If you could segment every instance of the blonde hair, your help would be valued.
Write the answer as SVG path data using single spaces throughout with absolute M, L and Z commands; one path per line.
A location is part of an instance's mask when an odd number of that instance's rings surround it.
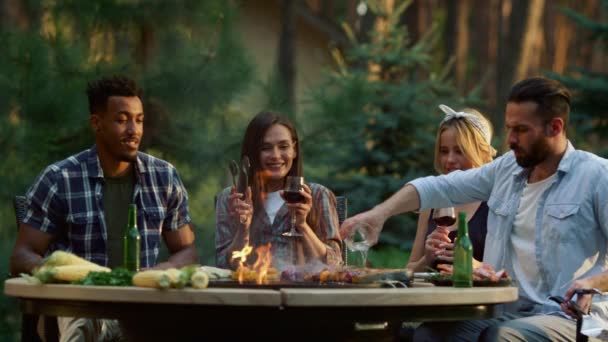
M 466 158 L 472 163 L 473 167 L 478 167 L 492 161 L 496 155 L 496 151 L 491 145 L 489 141 L 485 138 L 480 130 L 465 117 L 454 117 L 450 119 L 442 121 L 437 132 L 435 143 L 435 149 L 434 166 L 437 172 L 443 173 L 439 159 L 440 153 L 441 134 L 448 128 L 454 128 L 456 132 L 456 140 L 459 147 Z M 493 128 L 491 122 L 477 110 L 469 108 L 465 108 L 462 112 L 477 116 L 490 134 L 490 141 L 493 134 Z

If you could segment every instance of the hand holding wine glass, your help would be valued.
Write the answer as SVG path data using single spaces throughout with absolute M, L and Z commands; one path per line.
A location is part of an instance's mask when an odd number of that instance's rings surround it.
M 366 267 L 367 254 L 369 249 L 373 244 L 368 238 L 372 233 L 373 235 L 373 230 L 371 226 L 363 221 L 361 221 L 356 223 L 350 233 L 344 237 L 344 241 L 348 249 L 353 252 L 359 252 L 361 256 L 361 266 Z
M 438 208 L 433 210 L 433 219 L 434 223 L 438 226 L 447 227 L 453 226 L 456 222 L 456 217 L 454 207 L 448 207 L 446 208 Z
M 433 232 L 427 236 L 425 247 L 425 256 L 428 261 L 432 263 L 436 261 L 451 263 L 453 259 L 453 242 L 449 236 L 452 227 L 456 221 L 455 209 L 452 206 L 447 208 L 442 208 L 434 209 L 432 218 L 437 227 Z
M 302 236 L 302 234 L 296 231 L 297 218 L 301 217 L 305 220 L 307 215 L 310 210 L 311 203 L 311 196 L 304 191 L 305 187 L 303 177 L 291 176 L 286 177 L 285 186 L 282 196 L 288 204 L 289 210 L 290 208 L 291 223 L 290 231 L 284 233 L 281 235 L 292 237 Z

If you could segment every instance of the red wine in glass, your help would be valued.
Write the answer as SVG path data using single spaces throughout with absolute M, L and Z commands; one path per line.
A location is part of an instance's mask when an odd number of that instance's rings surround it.
M 289 203 L 293 203 L 304 202 L 305 200 L 303 196 L 300 192 L 303 188 L 304 181 L 303 177 L 291 176 L 287 176 L 286 178 L 284 191 L 283 194 L 285 201 Z M 290 209 L 291 222 L 291 226 L 290 230 L 281 234 L 284 236 L 295 237 L 302 236 L 302 234 L 297 232 L 296 227 L 295 228 L 296 222 L 295 211 L 292 209 Z
M 447 227 L 451 226 L 456 223 L 456 218 L 455 211 L 453 207 L 449 207 L 445 208 L 438 208 L 433 210 L 433 214 L 432 218 L 437 226 Z
M 298 191 L 284 191 L 283 195 L 286 202 L 291 203 L 301 203 L 305 202 L 305 199 L 303 195 Z
M 438 226 L 442 226 L 447 227 L 451 226 L 456 223 L 456 219 L 455 217 L 447 216 L 440 216 L 442 217 L 437 217 L 433 218 L 434 223 Z

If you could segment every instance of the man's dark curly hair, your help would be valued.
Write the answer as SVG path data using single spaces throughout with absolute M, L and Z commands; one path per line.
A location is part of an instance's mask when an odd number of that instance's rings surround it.
M 127 77 L 119 75 L 114 75 L 89 82 L 87 88 L 87 95 L 88 97 L 90 114 L 99 113 L 105 113 L 107 110 L 107 101 L 110 96 L 122 96 L 129 97 L 136 96 L 141 99 L 142 89 L 138 88 L 135 81 Z

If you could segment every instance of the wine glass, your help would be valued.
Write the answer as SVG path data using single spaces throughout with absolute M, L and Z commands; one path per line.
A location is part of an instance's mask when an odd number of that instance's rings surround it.
M 454 225 L 456 221 L 456 217 L 454 207 L 449 207 L 445 208 L 438 208 L 433 210 L 433 214 L 432 218 L 434 222 L 437 226 L 448 227 Z
M 432 218 L 436 226 L 448 227 L 453 226 L 456 222 L 456 216 L 454 207 L 448 207 L 446 208 L 437 208 L 433 210 L 433 214 Z M 454 241 L 455 236 L 453 234 L 455 233 L 449 233 L 450 240 Z M 456 229 L 454 227 L 449 229 L 449 231 L 452 232 Z
M 362 265 L 364 268 L 366 265 L 366 261 L 369 248 L 374 244 L 368 240 L 368 238 L 372 231 L 372 227 L 366 223 L 361 222 L 357 222 L 353 228 L 350 234 L 343 239 L 348 249 L 353 252 L 359 252 L 361 257 Z
M 286 179 L 284 191 L 283 196 L 286 202 L 291 203 L 296 203 L 305 202 L 304 196 L 299 192 L 303 190 L 304 181 L 303 177 L 293 176 L 287 176 Z M 296 221 L 295 210 L 290 208 L 291 224 L 290 231 L 282 233 L 283 236 L 294 237 L 303 236 L 296 231 Z

